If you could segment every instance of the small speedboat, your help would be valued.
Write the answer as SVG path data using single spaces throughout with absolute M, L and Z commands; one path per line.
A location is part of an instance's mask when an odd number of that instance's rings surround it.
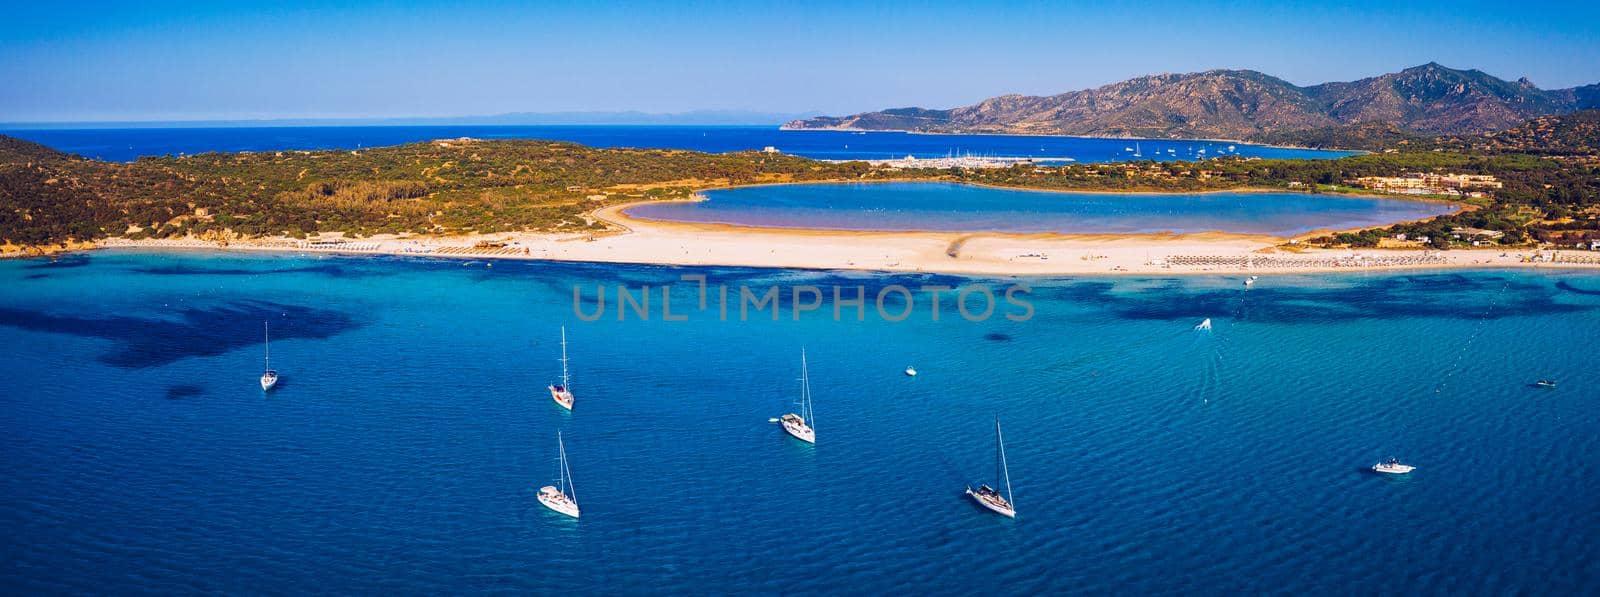
M 914 367 L 909 366 L 903 371 L 906 376 L 914 377 L 918 374 Z
M 1557 386 L 1557 382 L 1553 380 L 1543 379 L 1537 381 L 1534 385 L 1538 387 L 1545 388 L 1554 388 Z
M 1410 473 L 1416 469 L 1415 466 L 1404 464 L 1394 457 L 1373 466 L 1372 470 L 1378 473 L 1396 475 Z
M 1198 324 L 1192 328 L 1196 331 L 1208 331 L 1212 330 L 1212 321 L 1210 318 L 1206 318 Z

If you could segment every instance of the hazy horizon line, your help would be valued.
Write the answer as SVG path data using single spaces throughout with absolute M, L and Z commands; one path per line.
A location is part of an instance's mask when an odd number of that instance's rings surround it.
M 557 111 L 547 112 L 510 112 L 480 115 L 436 116 L 362 116 L 316 117 L 98 119 L 71 120 L 0 121 L 0 129 L 22 130 L 27 129 L 164 128 L 219 128 L 329 126 L 367 126 L 558 125 L 591 125 L 776 126 L 794 120 L 825 115 L 819 111 L 792 112 L 728 109 L 699 109 L 676 112 L 651 112 L 640 110 Z

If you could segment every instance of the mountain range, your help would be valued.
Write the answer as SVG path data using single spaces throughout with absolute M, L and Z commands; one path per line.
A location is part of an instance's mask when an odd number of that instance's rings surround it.
M 941 133 L 999 133 L 1126 137 L 1255 139 L 1288 132 L 1345 127 L 1384 127 L 1415 134 L 1467 134 L 1507 129 L 1535 117 L 1600 107 L 1600 84 L 1544 91 L 1525 78 L 1509 82 L 1477 70 L 1458 70 L 1431 63 L 1353 82 L 1334 82 L 1302 87 L 1260 72 L 1245 70 L 1212 70 L 1198 73 L 1149 75 L 1091 89 L 1046 96 L 1003 95 L 953 109 L 899 108 L 839 117 L 826 116 L 792 121 L 783 126 L 788 129 L 890 130 Z

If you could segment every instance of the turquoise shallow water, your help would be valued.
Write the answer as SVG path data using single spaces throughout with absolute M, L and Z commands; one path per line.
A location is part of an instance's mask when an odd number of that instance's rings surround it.
M 595 284 L 663 285 L 691 273 L 725 284 L 863 286 L 870 297 L 887 284 L 1006 284 L 1009 280 L 736 269 L 434 260 L 104 252 L 50 262 L 0 261 L 0 532 L 0 580 L 9 592 L 402 592 L 576 591 L 618 593 L 1071 591 L 1158 593 L 1592 593 L 1600 581 L 1600 413 L 1592 342 L 1600 333 L 1600 274 L 1496 271 L 1265 277 L 1250 291 L 1229 277 L 1031 279 L 1032 320 L 967 322 L 946 299 L 937 322 L 923 300 L 906 321 L 832 319 L 830 304 L 800 317 L 721 322 L 695 309 L 694 283 L 675 285 L 673 309 L 689 321 L 661 321 L 658 293 L 650 321 L 578 320 L 572 308 L 575 283 L 592 309 Z M 992 476 L 992 416 L 1004 420 L 1019 518 L 1005 521 L 962 499 L 963 486 Z M 767 422 L 796 396 L 801 346 L 809 352 L 819 444 L 804 447 Z M 565 435 L 584 518 L 576 523 L 542 509 L 533 492 L 554 479 L 556 431 Z M 577 410 L 566 414 L 543 391 L 559 371 L 557 333 L 564 322 L 570 337 Z M 281 387 L 265 396 L 258 388 L 261 320 L 271 318 Z M 1393 453 L 1421 467 L 1407 479 L 1378 478 L 1362 469 Z M 1539 376 L 1561 380 L 1554 391 L 1527 387 Z M 1190 329 L 1204 316 L 1215 321 L 1210 335 Z
M 1137 194 L 1121 193 L 1052 193 L 934 182 L 773 185 L 706 191 L 706 201 L 687 203 L 652 203 L 628 208 L 629 215 L 646 219 L 786 228 L 863 230 L 1097 233 L 1117 234 L 1222 232 L 1292 236 L 1320 229 L 1345 230 L 1422 219 L 1454 211 L 1456 206 L 1440 203 L 1298 193 L 1264 193 L 1242 192 Z

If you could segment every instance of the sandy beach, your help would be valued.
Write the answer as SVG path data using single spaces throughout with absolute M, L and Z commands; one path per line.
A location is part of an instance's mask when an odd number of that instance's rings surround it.
M 254 239 L 223 244 L 198 239 L 126 240 L 109 238 L 96 246 L 149 248 L 405 255 L 456 258 L 522 259 L 592 262 L 917 272 L 986 275 L 1183 274 L 1258 274 L 1473 267 L 1600 267 L 1600 254 L 1577 251 L 1539 253 L 1526 249 L 1437 250 L 1328 250 L 1283 246 L 1287 238 L 1218 233 L 1174 235 L 1084 235 L 918 232 L 876 232 L 776 229 L 639 220 L 624 215 L 627 204 L 598 209 L 594 216 L 611 224 L 615 230 L 593 234 L 508 233 L 449 237 L 410 237 L 380 236 L 347 241 L 325 238 L 313 242 L 284 238 Z

